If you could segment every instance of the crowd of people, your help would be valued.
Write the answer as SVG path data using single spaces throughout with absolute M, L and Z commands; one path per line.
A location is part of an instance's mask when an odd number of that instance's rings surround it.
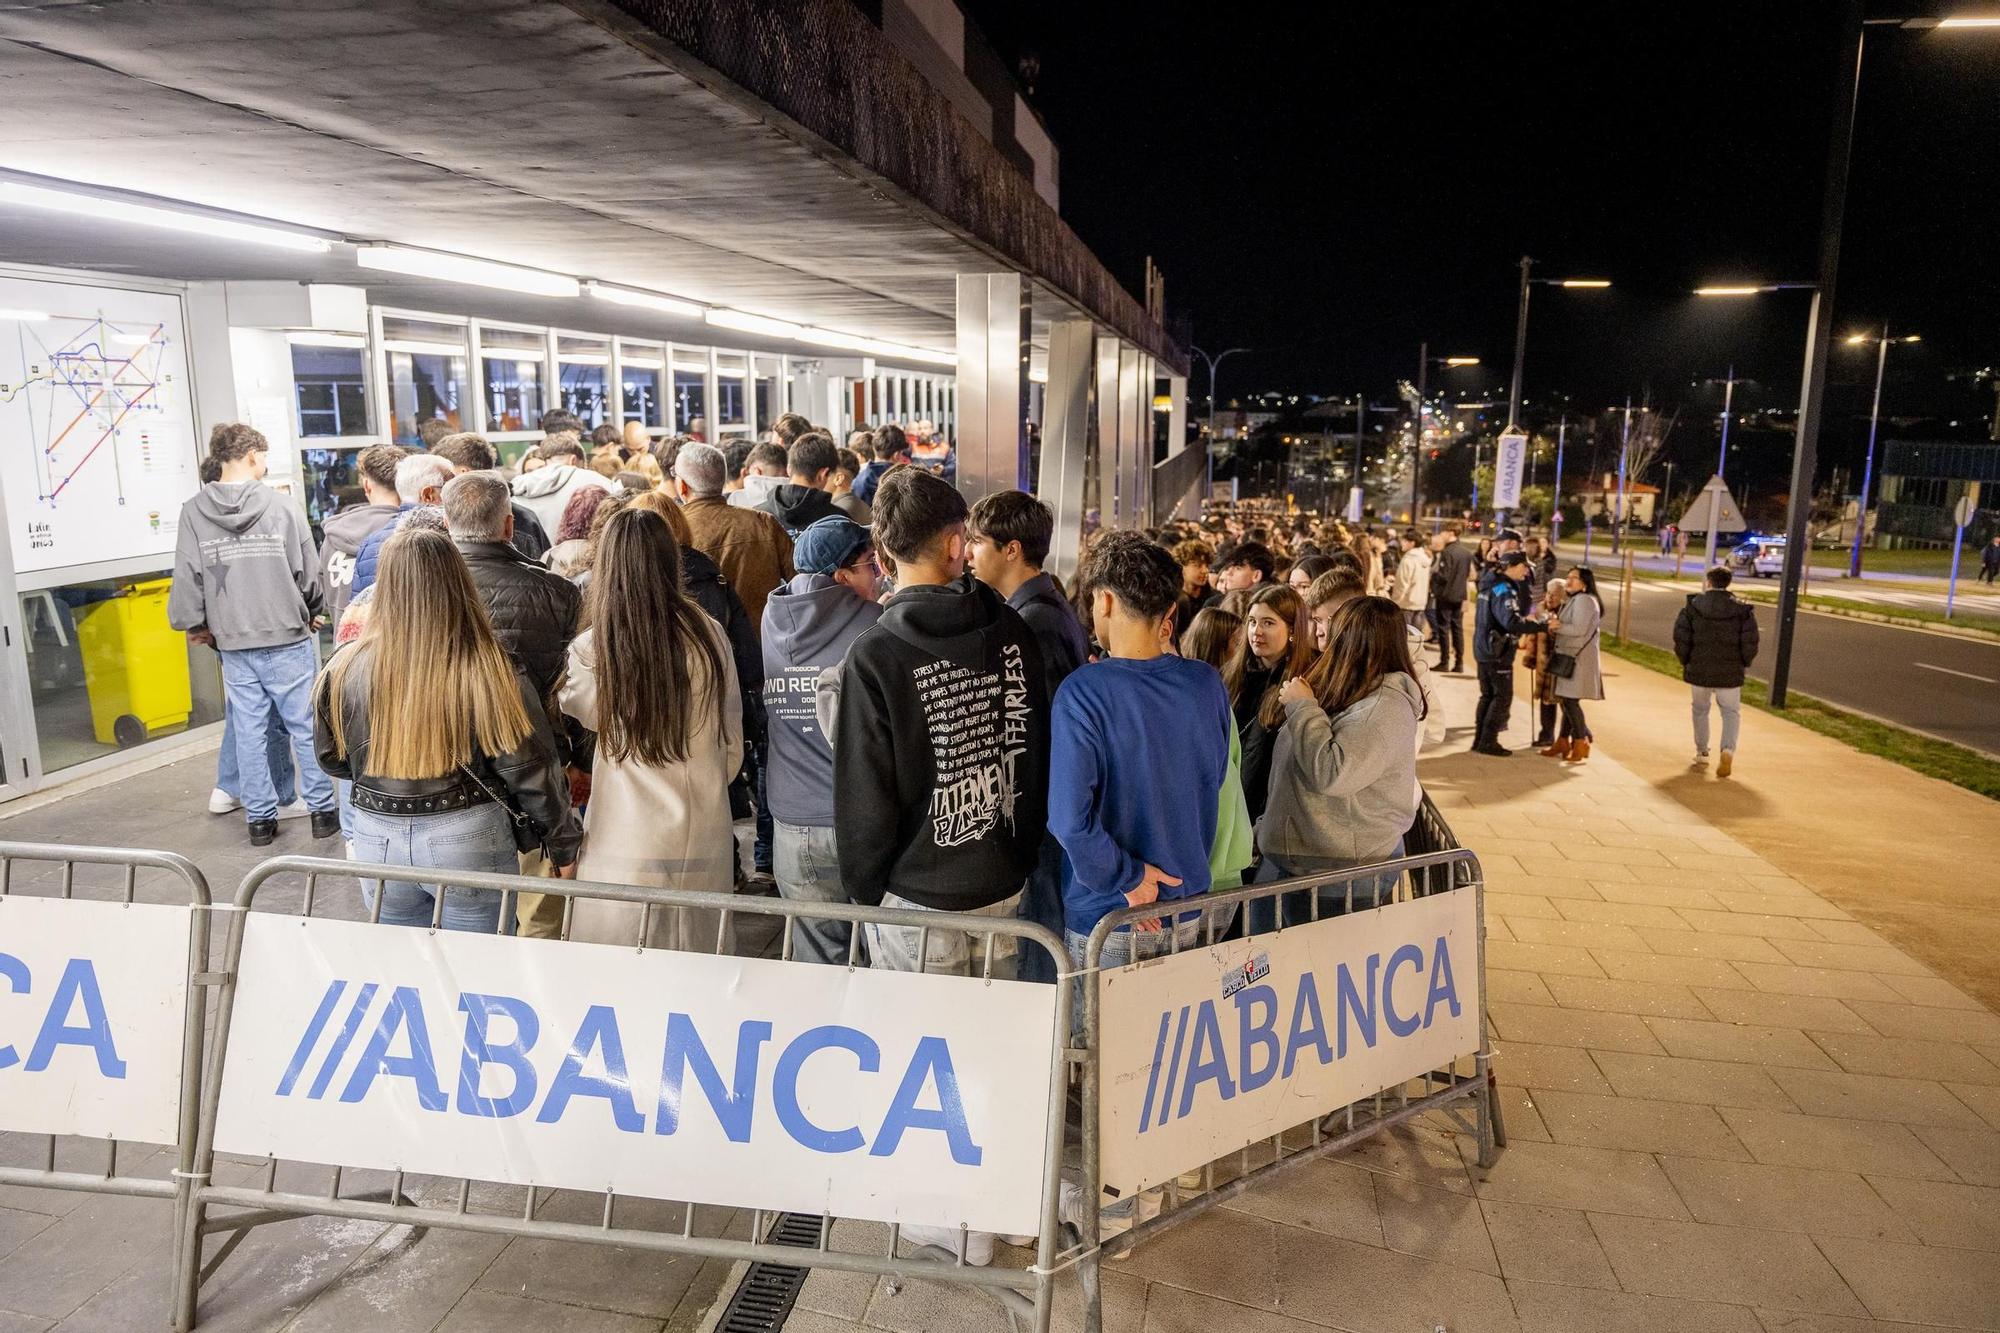
M 1072 971 L 1106 914 L 1239 886 L 1372 865 L 1399 856 L 1422 802 L 1415 757 L 1440 726 L 1433 675 L 1463 671 L 1466 600 L 1481 694 L 1473 749 L 1502 756 L 1517 653 L 1530 670 L 1546 754 L 1584 763 L 1593 741 L 1583 702 L 1603 698 L 1595 575 L 1506 530 L 1473 548 L 1452 524 L 1433 536 L 1225 513 L 1142 531 L 1090 531 L 1067 587 L 1045 570 L 1056 524 L 1047 505 L 1016 490 L 968 502 L 942 474 L 911 462 L 911 435 L 895 424 L 834 439 L 790 413 L 764 439 L 728 445 L 597 428 L 552 413 L 545 440 L 508 476 L 487 439 L 426 427 L 423 451 L 380 445 L 360 453 L 360 502 L 328 519 L 317 551 L 299 510 L 263 484 L 268 442 L 247 424 L 216 428 L 201 489 L 182 513 L 170 621 L 220 651 L 228 703 L 214 812 L 242 809 L 254 846 L 295 815 L 364 865 L 407 869 L 360 879 L 366 910 L 385 923 L 706 950 L 728 948 L 729 894 L 1028 918 L 1066 942 Z M 787 947 L 801 961 L 1057 981 L 1059 961 L 1035 948 L 1005 959 L 1006 937 L 798 917 Z M 1247 914 L 1192 904 L 1115 931 L 1101 961 L 1113 966 L 1190 942 L 1375 905 L 1394 876 L 1255 901 Z M 1704 761 L 1709 701 L 1723 706 L 1722 771 L 1735 748 L 1740 683 L 1756 638 L 1719 570 L 1681 618 Z M 667 910 L 560 894 L 502 893 L 426 883 L 425 870 L 498 871 L 697 892 L 715 903 Z M 316 635 L 330 623 L 336 647 L 322 669 Z M 747 868 L 734 830 L 754 820 Z

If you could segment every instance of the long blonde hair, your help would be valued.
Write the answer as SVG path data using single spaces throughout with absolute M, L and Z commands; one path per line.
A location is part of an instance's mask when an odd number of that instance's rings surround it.
M 533 730 L 510 659 L 498 643 L 469 572 L 450 537 L 443 532 L 404 527 L 384 544 L 367 625 L 357 643 L 335 655 L 322 675 L 319 688 L 330 695 L 332 731 L 337 753 L 348 754 L 342 702 L 346 678 L 354 669 L 367 672 L 369 775 L 394 779 L 426 779 L 444 776 L 472 761 L 475 749 L 491 757 L 513 752 Z

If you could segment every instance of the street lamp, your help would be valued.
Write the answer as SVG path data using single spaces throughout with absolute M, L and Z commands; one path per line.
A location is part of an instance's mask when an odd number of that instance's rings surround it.
M 2000 30 L 2000 15 L 1989 13 L 1950 17 L 1865 20 L 1863 0 L 1842 0 L 1837 11 L 1841 41 L 1828 145 L 1828 161 L 1820 231 L 1819 273 L 1800 401 L 1787 522 L 1788 539 L 1778 606 L 1778 640 L 1769 699 L 1774 707 L 1785 707 L 1801 580 L 1807 554 L 1804 549 L 1817 463 L 1817 447 L 1831 330 L 1831 309 L 1837 275 L 1866 26 Z
M 1205 470 L 1207 475 L 1204 485 L 1205 494 L 1213 496 L 1213 452 L 1216 442 L 1214 420 L 1216 401 L 1216 373 L 1220 364 L 1229 355 L 1248 352 L 1253 349 L 1238 347 L 1229 348 L 1212 357 L 1197 347 L 1190 345 L 1192 354 L 1202 357 L 1210 372 L 1207 420 L 1207 439 Z
M 1860 578 L 1863 540 L 1866 530 L 1866 522 L 1872 496 L 1872 471 L 1875 458 L 1887 350 L 1892 343 L 1917 343 L 1921 336 L 1913 334 L 1891 338 L 1889 326 L 1885 323 L 1879 336 L 1855 334 L 1845 340 L 1851 346 L 1875 342 L 1878 348 L 1877 366 L 1871 410 L 1869 435 L 1863 483 L 1857 502 L 1857 523 L 1850 554 L 1849 578 Z
M 1726 483 L 1726 466 L 1729 430 L 1733 411 L 1733 392 L 1738 380 L 1731 362 L 1723 380 L 1724 392 L 1718 464 L 1715 476 Z M 1705 542 L 1704 570 L 1715 567 L 1722 494 L 1718 493 L 1712 498 Z M 1709 384 L 1718 382 L 1710 379 Z
M 1554 286 L 1569 289 L 1602 290 L 1612 286 L 1608 279 L 1586 278 L 1540 279 L 1530 276 L 1534 260 L 1525 254 L 1519 261 L 1520 280 L 1514 359 L 1509 396 L 1507 426 L 1510 430 L 1516 425 L 1520 399 L 1529 308 L 1530 286 L 1535 285 Z
M 1412 493 L 1411 522 L 1414 526 L 1419 521 L 1420 505 L 1420 482 L 1424 445 L 1424 418 L 1428 367 L 1434 363 L 1447 368 L 1460 368 L 1480 365 L 1480 358 L 1475 356 L 1459 356 L 1431 357 L 1426 342 L 1420 344 L 1419 374 L 1417 382 L 1417 403 L 1412 465 Z

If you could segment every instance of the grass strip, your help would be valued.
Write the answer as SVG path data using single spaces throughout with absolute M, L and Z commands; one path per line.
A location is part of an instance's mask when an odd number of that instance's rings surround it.
M 1745 681 L 1743 703 L 1924 775 L 1934 777 L 1991 799 L 2000 800 L 2000 761 L 1967 748 L 1846 711 L 1792 690 L 1785 709 L 1771 706 L 1768 683 L 1752 678 Z M 1603 650 L 1623 660 L 1678 679 L 1681 667 L 1672 653 L 1647 644 L 1604 638 Z

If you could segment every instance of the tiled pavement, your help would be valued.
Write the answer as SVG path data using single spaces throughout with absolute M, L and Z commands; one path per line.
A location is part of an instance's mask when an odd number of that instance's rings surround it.
M 1488 871 L 1489 1001 L 1512 1145 L 1490 1172 L 1472 1166 L 1470 1145 L 1439 1122 L 1400 1131 L 1336 1160 L 1312 1164 L 1105 1267 L 1106 1327 L 1114 1333 L 1299 1333 L 1326 1328 L 1375 1333 L 1885 1333 L 1935 1326 L 2000 1329 L 2000 1017 L 1602 753 L 1580 768 L 1524 755 L 1503 763 L 1446 752 L 1424 762 L 1426 786 Z M 305 1221 L 263 1231 L 226 1264 L 204 1295 L 204 1328 L 630 1331 L 698 1328 L 729 1275 L 722 1267 L 568 1246 Z M 0 1190 L 0 1333 L 144 1327 L 163 1309 L 159 1204 Z M 0 837 L 146 842 L 189 850 L 224 885 L 254 860 L 227 821 L 185 816 L 206 789 L 206 761 L 196 760 L 15 818 L 0 818 Z M 810 1279 L 788 1331 L 1004 1329 L 1006 1321 L 983 1299 L 916 1282 L 897 1292 L 866 1278 L 827 1274 Z M 1470 715 L 1470 681 L 1446 681 L 1450 717 Z M 1077 1292 L 1064 1285 L 1057 1325 L 1076 1328 Z

